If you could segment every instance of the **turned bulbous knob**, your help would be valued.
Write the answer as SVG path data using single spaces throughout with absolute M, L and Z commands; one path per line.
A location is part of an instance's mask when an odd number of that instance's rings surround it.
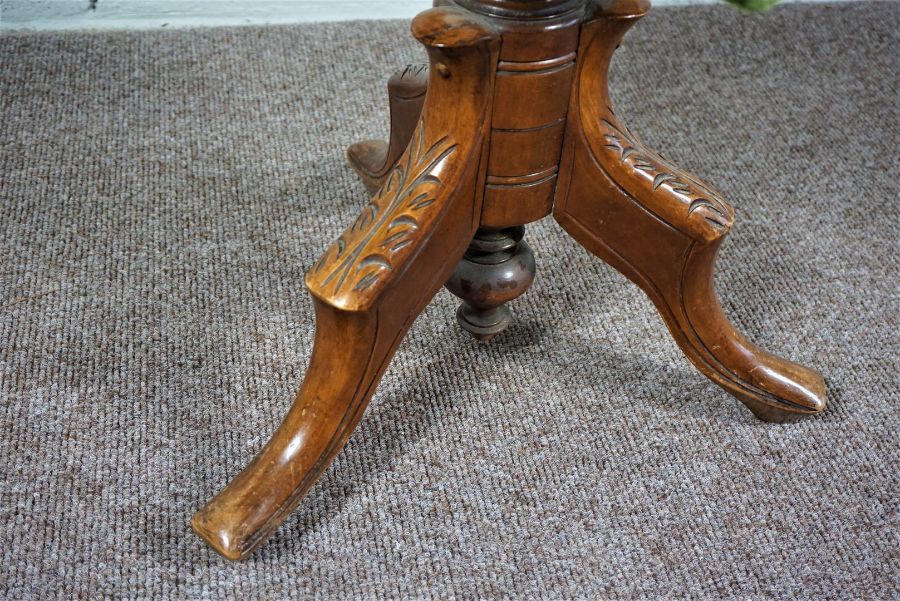
M 457 318 L 461 326 L 480 340 L 487 341 L 508 327 L 512 319 L 511 311 L 504 305 L 523 294 L 533 281 L 536 268 L 533 254 L 529 246 L 522 240 L 524 226 L 496 230 L 479 230 L 453 274 L 446 284 L 447 289 L 464 301 L 457 313 Z

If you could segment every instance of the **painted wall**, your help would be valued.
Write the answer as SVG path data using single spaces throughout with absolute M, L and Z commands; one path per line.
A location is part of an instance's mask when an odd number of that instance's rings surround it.
M 431 0 L 0 0 L 0 28 L 9 30 L 22 29 L 142 28 L 284 23 L 362 19 L 409 18 L 432 5 Z M 718 0 L 654 0 L 654 6 L 713 3 Z

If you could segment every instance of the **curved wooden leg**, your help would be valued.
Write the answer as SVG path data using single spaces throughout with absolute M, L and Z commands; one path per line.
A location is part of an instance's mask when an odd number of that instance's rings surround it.
M 484 176 L 481 162 L 489 119 L 499 40 L 497 34 L 455 8 L 437 8 L 422 13 L 413 21 L 413 34 L 426 46 L 431 63 L 440 65 L 440 75 L 432 76 L 432 90 L 408 149 L 360 215 L 307 274 L 306 283 L 315 300 L 317 324 L 316 340 L 307 376 L 292 407 L 280 427 L 252 462 L 192 518 L 193 529 L 217 551 L 229 559 L 244 558 L 266 539 L 291 512 L 350 436 L 394 351 L 415 318 L 452 273 L 477 227 L 481 209 L 476 183 Z
M 608 0 L 595 4 L 595 16 L 583 26 L 579 52 L 579 71 L 570 106 L 555 217 L 576 240 L 638 284 L 655 303 L 677 342 L 694 365 L 716 383 L 745 403 L 760 419 L 779 422 L 791 416 L 822 411 L 826 405 L 824 380 L 818 372 L 766 353 L 747 341 L 725 317 L 714 292 L 713 273 L 716 253 L 733 222 L 733 209 L 708 185 L 676 167 L 642 144 L 614 114 L 609 98 L 606 78 L 610 57 L 627 28 L 649 8 L 649 3 L 636 0 Z
M 382 184 L 410 142 L 413 132 L 421 114 L 428 86 L 428 64 L 411 64 L 395 73 L 389 80 L 387 85 L 390 111 L 390 138 L 388 143 L 381 140 L 365 140 L 352 144 L 347 151 L 348 160 L 370 193 L 375 193 Z

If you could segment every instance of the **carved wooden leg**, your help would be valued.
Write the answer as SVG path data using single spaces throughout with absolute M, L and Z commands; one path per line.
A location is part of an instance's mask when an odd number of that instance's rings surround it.
M 500 229 L 479 229 L 464 256 L 445 286 L 463 301 L 457 313 L 457 318 L 460 325 L 478 339 L 486 342 L 507 328 L 511 322 L 512 316 L 506 304 L 524 293 L 533 281 L 535 273 L 535 261 L 531 250 L 523 240 L 524 225 Z
M 428 51 L 432 74 L 428 99 L 410 145 L 381 188 L 358 217 L 307 274 L 306 283 L 315 300 L 317 324 L 316 340 L 307 376 L 290 411 L 275 434 L 251 463 L 192 519 L 192 527 L 218 552 L 231 559 L 245 558 L 273 532 L 298 503 L 350 436 L 394 351 L 414 319 L 451 274 L 476 229 L 482 207 L 475 183 L 483 179 L 482 155 L 488 126 L 499 42 L 496 32 L 457 9 L 436 7 L 417 16 L 411 30 Z
M 656 304 L 676 341 L 694 365 L 712 380 L 745 403 L 761 419 L 778 422 L 794 415 L 821 412 L 826 404 L 824 380 L 820 373 L 764 352 L 747 341 L 727 320 L 716 298 L 713 283 L 713 269 L 718 248 L 732 225 L 733 209 L 710 186 L 674 166 L 641 143 L 613 113 L 607 89 L 607 69 L 612 54 L 626 29 L 649 8 L 649 3 L 635 0 L 597 1 L 594 16 L 583 27 L 580 42 L 578 72 L 569 110 L 555 217 L 576 240 L 638 284 Z
M 388 143 L 381 140 L 364 140 L 350 146 L 347 152 L 348 160 L 370 193 L 375 193 L 387 177 L 409 143 L 421 113 L 428 85 L 428 64 L 411 64 L 394 74 L 389 80 L 387 84 L 390 110 L 390 138 Z

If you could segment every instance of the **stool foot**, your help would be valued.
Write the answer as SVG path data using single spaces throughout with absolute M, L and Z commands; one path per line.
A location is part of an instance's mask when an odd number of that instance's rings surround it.
M 288 414 L 270 440 L 248 466 L 194 516 L 191 526 L 212 548 L 229 559 L 243 559 L 267 539 L 301 500 L 351 435 L 388 364 L 413 321 L 449 277 L 477 228 L 480 207 L 475 191 L 492 100 L 499 39 L 495 31 L 455 8 L 436 8 L 420 14 L 413 22 L 413 34 L 425 45 L 431 62 L 439 64 L 444 75 L 429 83 L 436 95 L 427 101 L 408 148 L 354 223 L 335 241 L 306 275 L 306 284 L 314 299 L 316 311 L 316 339 L 306 377 Z
M 714 290 L 713 274 L 717 251 L 733 224 L 733 209 L 711 186 L 673 165 L 640 142 L 614 114 L 608 94 L 606 74 L 612 52 L 631 23 L 641 15 L 624 12 L 612 16 L 602 15 L 582 26 L 579 67 L 569 112 L 562 168 L 568 177 L 560 183 L 554 216 L 577 241 L 639 285 L 655 303 L 675 339 L 687 357 L 703 374 L 740 400 L 760 419 L 779 422 L 795 416 L 822 412 L 826 404 L 824 379 L 818 372 L 763 351 L 746 340 L 725 317 Z
M 390 135 L 389 142 L 378 140 L 365 140 L 352 144 L 347 151 L 347 157 L 351 166 L 357 173 L 369 193 L 374 194 L 384 182 L 408 145 L 421 113 L 428 85 L 428 64 L 411 64 L 395 73 L 389 80 L 387 85 L 390 111 Z

